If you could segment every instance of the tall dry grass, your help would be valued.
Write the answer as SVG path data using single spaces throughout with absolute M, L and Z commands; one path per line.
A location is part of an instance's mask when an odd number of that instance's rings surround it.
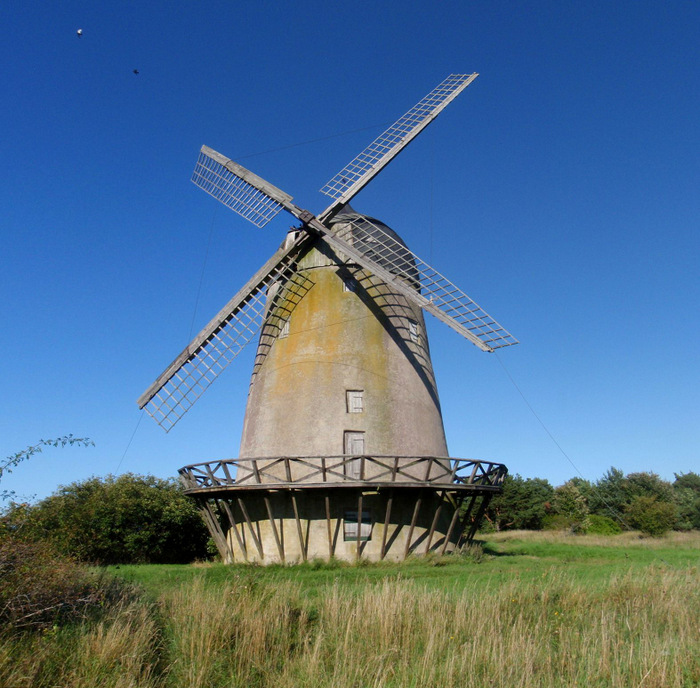
M 300 583 L 258 581 L 253 573 L 237 583 L 207 584 L 204 578 L 163 594 L 156 608 L 133 604 L 104 620 L 69 632 L 47 633 L 30 640 L 7 639 L 0 647 L 0 684 L 4 687 L 118 688 L 319 687 L 468 687 L 546 688 L 555 687 L 656 688 L 700 686 L 700 591 L 697 567 L 683 569 L 655 566 L 611 576 L 591 590 L 564 573 L 546 570 L 537 582 L 520 580 L 516 573 L 507 584 L 459 590 L 427 588 L 407 579 L 392 579 L 352 589 L 338 583 L 311 596 Z
M 200 688 L 212 686 L 331 686 L 338 688 L 357 686 L 424 686 L 497 687 L 604 686 L 611 688 L 693 686 L 700 682 L 699 632 L 700 604 L 696 569 L 680 572 L 657 568 L 640 575 L 629 574 L 611 579 L 603 591 L 592 595 L 563 575 L 545 574 L 537 587 L 514 580 L 496 592 L 478 596 L 474 590 L 457 593 L 424 589 L 408 581 L 386 581 L 354 594 L 337 584 L 328 593 L 307 604 L 301 588 L 290 583 L 251 591 L 196 586 L 181 590 L 166 601 L 179 663 L 173 667 L 172 684 Z
M 575 544 L 580 547 L 602 547 L 614 549 L 634 547 L 652 550 L 671 549 L 697 549 L 700 545 L 700 533 L 696 531 L 681 532 L 677 531 L 671 531 L 660 537 L 645 536 L 638 531 L 627 531 L 616 535 L 576 534 L 567 531 L 551 530 L 539 531 L 517 530 L 509 530 L 496 533 L 488 533 L 488 541 L 496 543 L 518 541 L 556 545 L 566 543 Z
M 55 628 L 35 634 L 24 634 L 7 633 L 0 638 L 0 685 L 4 688 L 158 688 L 163 685 L 166 674 L 162 661 L 162 639 L 156 616 L 148 606 L 142 603 L 133 602 L 113 609 L 100 621 L 84 623 L 78 627 Z

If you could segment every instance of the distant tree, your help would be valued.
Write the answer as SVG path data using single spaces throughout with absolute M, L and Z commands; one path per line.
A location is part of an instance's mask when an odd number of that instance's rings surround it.
M 637 472 L 626 475 L 626 490 L 628 498 L 630 502 L 639 496 L 654 497 L 659 501 L 669 503 L 673 502 L 673 487 L 670 483 L 661 479 L 656 473 L 650 472 Z
M 629 524 L 634 528 L 646 534 L 654 536 L 660 536 L 673 528 L 677 520 L 677 512 L 675 504 L 661 500 L 654 496 L 644 495 L 639 495 L 634 497 L 627 509 L 626 513 Z
M 551 503 L 553 496 L 553 488 L 547 480 L 538 478 L 526 479 L 517 474 L 507 476 L 504 482 L 502 494 L 493 498 L 484 516 L 495 530 L 519 529 L 540 529 Z
M 681 530 L 700 529 L 700 475 L 691 472 L 686 474 L 675 474 L 675 480 L 673 484 L 674 499 L 678 510 L 678 520 L 676 527 Z
M 629 502 L 627 493 L 624 472 L 612 466 L 595 484 L 589 499 L 589 508 L 591 513 L 602 515 L 616 519 L 621 518 Z
M 674 479 L 673 488 L 686 488 L 691 490 L 700 495 L 700 475 L 693 472 L 690 472 L 683 474 L 674 473 L 675 481 Z
M 154 477 L 125 474 L 117 477 L 93 478 L 62 487 L 53 495 L 28 508 L 24 507 L 22 531 L 25 537 L 48 540 L 61 552 L 87 562 L 105 564 L 128 563 L 185 563 L 199 557 L 206 557 L 208 534 L 203 522 L 192 501 L 185 495 L 177 482 Z M 6 518 L 12 519 L 14 513 L 9 513 Z
M 596 488 L 590 481 L 578 476 L 576 476 L 566 482 L 570 483 L 576 487 L 581 495 L 585 498 L 587 504 L 589 504 L 591 498 Z
M 574 481 L 570 480 L 555 489 L 553 494 L 552 507 L 553 512 L 564 518 L 567 525 L 573 532 L 586 532 L 590 524 L 589 509 L 586 498 L 582 493 L 580 489 Z
M 631 506 L 636 499 L 640 497 L 650 498 L 664 504 L 674 504 L 674 490 L 670 483 L 661 479 L 655 472 L 637 472 L 626 475 L 619 469 L 612 467 L 596 484 L 589 501 L 590 509 L 592 513 L 611 517 L 619 521 L 629 528 L 637 528 L 629 520 L 627 516 L 630 512 Z M 646 500 L 643 504 L 649 504 Z

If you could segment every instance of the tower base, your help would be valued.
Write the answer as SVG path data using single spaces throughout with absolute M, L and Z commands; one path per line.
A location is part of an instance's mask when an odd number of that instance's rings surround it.
M 507 470 L 502 464 L 431 457 L 282 457 L 275 459 L 239 459 L 187 466 L 179 470 L 186 492 L 196 500 L 224 562 L 279 563 L 291 564 L 314 559 L 356 561 L 401 561 L 412 555 L 445 554 L 454 551 L 474 536 L 491 497 L 500 492 Z M 345 479 L 343 471 L 305 471 L 303 479 L 279 481 L 279 469 L 284 466 L 287 476 L 299 475 L 299 466 L 324 466 L 331 461 L 350 462 L 359 458 L 370 466 L 389 467 L 385 481 Z M 452 462 L 452 474 L 441 473 L 433 482 L 429 478 L 432 463 L 444 466 L 446 461 Z M 425 480 L 417 477 L 416 465 L 426 466 Z M 275 482 L 264 482 L 274 471 Z M 325 481 L 309 482 L 316 477 L 326 477 Z

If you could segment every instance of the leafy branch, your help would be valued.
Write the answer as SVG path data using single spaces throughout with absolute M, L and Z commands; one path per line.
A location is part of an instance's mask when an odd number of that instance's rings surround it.
M 78 446 L 94 446 L 94 442 L 88 438 L 76 438 L 71 433 L 62 437 L 46 440 L 42 439 L 34 445 L 30 446 L 25 449 L 7 457 L 0 461 L 0 481 L 5 474 L 12 474 L 12 469 L 35 454 L 41 453 L 44 447 L 61 447 L 77 445 Z M 0 491 L 0 499 L 6 500 L 14 495 L 14 491 Z

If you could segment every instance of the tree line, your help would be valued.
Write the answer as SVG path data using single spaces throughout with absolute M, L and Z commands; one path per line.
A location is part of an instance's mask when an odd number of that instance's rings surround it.
M 693 472 L 676 474 L 673 482 L 665 481 L 653 472 L 634 472 L 626 475 L 619 469 L 612 467 L 595 483 L 576 476 L 559 487 L 554 487 L 544 478 L 523 478 L 519 475 L 507 476 L 501 494 L 492 499 L 486 511 L 482 530 L 540 529 L 568 529 L 576 533 L 614 534 L 627 530 L 638 530 L 648 535 L 659 536 L 671 530 L 685 530 L 700 529 L 700 475 Z
M 104 565 L 139 563 L 185 563 L 210 557 L 215 553 L 207 530 L 193 501 L 185 495 L 178 481 L 128 473 L 119 476 L 95 477 L 60 487 L 54 494 L 34 504 L 12 502 L 0 515 L 0 535 L 12 535 L 25 541 L 44 542 L 57 552 L 84 562 Z M 523 478 L 519 475 L 507 476 L 502 493 L 491 500 L 481 526 L 481 531 L 517 529 L 568 529 L 575 533 L 613 534 L 626 530 L 637 530 L 656 537 L 670 530 L 700 529 L 700 475 L 695 473 L 677 474 L 671 483 L 650 472 L 624 473 L 616 468 L 612 468 L 595 483 L 576 477 L 556 488 L 543 478 Z

